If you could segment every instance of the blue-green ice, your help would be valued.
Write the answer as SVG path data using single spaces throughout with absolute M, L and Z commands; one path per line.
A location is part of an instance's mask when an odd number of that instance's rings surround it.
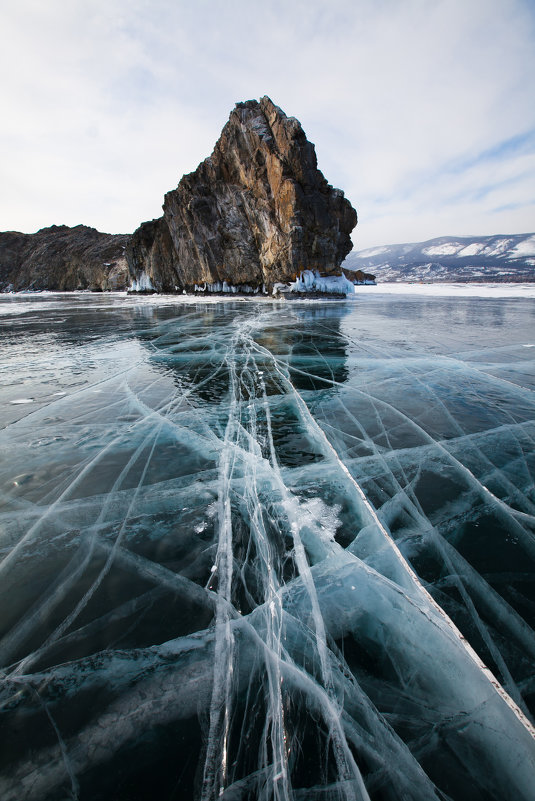
M 535 299 L 391 295 L 372 287 L 351 300 L 320 302 L 142 297 L 80 294 L 0 296 L 0 797 L 5 801 L 217 801 L 488 801 L 535 800 L 535 486 Z

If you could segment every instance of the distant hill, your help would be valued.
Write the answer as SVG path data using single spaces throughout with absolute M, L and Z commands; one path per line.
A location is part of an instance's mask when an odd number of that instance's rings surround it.
M 514 282 L 525 281 L 535 281 L 535 233 L 512 235 L 441 237 L 418 243 L 388 245 L 350 253 L 343 264 L 343 268 L 374 273 L 378 282 L 417 281 L 429 282 L 470 281 Z

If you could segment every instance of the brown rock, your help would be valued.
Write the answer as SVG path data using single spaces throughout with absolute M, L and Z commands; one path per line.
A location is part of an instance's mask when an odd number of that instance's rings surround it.
M 376 277 L 375 275 L 366 273 L 359 269 L 355 270 L 347 269 L 349 268 L 342 267 L 342 272 L 347 279 L 355 283 L 375 282 Z
M 201 163 L 195 172 L 184 176 L 177 187 L 165 195 L 163 217 L 139 226 L 126 249 L 131 277 L 144 286 L 148 279 L 160 291 L 192 290 L 196 284 L 216 285 L 225 281 L 229 284 L 271 288 L 274 282 L 292 280 L 304 269 L 314 269 L 323 274 L 340 273 L 340 264 L 352 248 L 350 233 L 358 221 L 356 213 L 341 191 L 331 187 L 318 169 L 314 145 L 308 141 L 298 120 L 288 117 L 265 96 L 258 102 L 254 100 L 236 104 L 211 156 Z

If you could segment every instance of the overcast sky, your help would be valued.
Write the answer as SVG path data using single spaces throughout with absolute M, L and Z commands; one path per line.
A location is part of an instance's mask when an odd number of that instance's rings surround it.
M 164 193 L 209 154 L 235 102 L 267 95 L 289 115 L 297 117 L 317 151 L 319 166 L 329 182 L 343 189 L 360 216 L 353 240 L 357 249 L 385 243 L 418 241 L 441 235 L 534 232 L 535 226 L 535 0 L 45 0 L 3 0 L 1 21 L 0 230 L 34 231 L 49 224 L 87 224 L 108 232 L 132 232 L 141 221 L 160 216 Z

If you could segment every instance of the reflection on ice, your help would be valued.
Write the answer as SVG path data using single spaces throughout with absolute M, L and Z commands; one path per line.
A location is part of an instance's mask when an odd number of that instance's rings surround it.
M 0 478 L 2 732 L 10 732 L 0 753 L 0 783 L 2 799 L 236 799 L 513 800 L 535 798 L 535 749 L 532 724 L 535 693 L 535 565 L 534 414 L 531 350 L 524 348 L 532 320 L 527 301 L 509 301 L 497 312 L 494 301 L 479 301 L 476 327 L 472 307 L 430 299 L 311 304 L 154 302 L 140 315 L 129 300 L 43 301 L 41 322 L 11 313 L 2 323 L 8 374 L 0 396 L 6 424 L 0 434 L 3 460 Z M 13 402 L 24 396 L 36 401 L 21 412 Z M 31 359 L 24 361 L 20 337 L 25 336 Z M 51 329 L 49 348 L 36 346 Z M 46 317 L 62 320 L 50 329 Z

